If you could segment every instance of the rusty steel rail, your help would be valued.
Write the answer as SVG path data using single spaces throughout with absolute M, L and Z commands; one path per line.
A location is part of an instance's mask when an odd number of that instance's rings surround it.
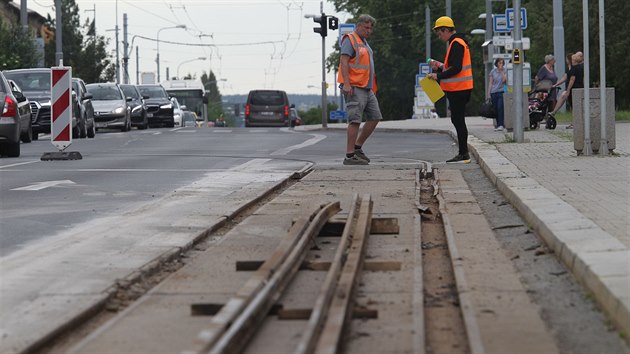
M 254 274 L 237 293 L 234 297 L 229 300 L 213 318 L 209 326 L 198 334 L 194 350 L 182 352 L 186 354 L 197 353 L 231 353 L 240 352 L 253 335 L 273 304 L 279 299 L 282 293 L 300 267 L 308 250 L 308 246 L 317 235 L 330 218 L 340 211 L 340 202 L 333 202 L 322 207 L 308 217 L 304 217 L 297 220 L 271 256 Z
M 295 352 L 300 354 L 311 353 L 336 353 L 340 346 L 344 329 L 352 317 L 353 305 L 350 300 L 353 298 L 356 281 L 363 266 L 363 262 L 367 237 L 370 233 L 373 203 L 369 195 L 364 195 L 361 200 L 355 193 L 338 248 L 316 301 L 303 336 Z
M 312 241 L 340 209 L 339 202 L 325 205 L 308 217 L 298 219 L 273 253 L 244 285 L 221 309 L 213 318 L 209 326 L 200 332 L 195 343 L 195 349 L 182 354 L 215 353 L 232 353 L 241 352 L 261 325 L 271 308 L 279 299 L 303 263 Z M 340 242 L 312 311 L 301 341 L 295 351 L 297 353 L 335 353 L 340 347 L 344 330 L 352 317 L 353 309 L 352 300 L 358 277 L 364 265 L 364 257 L 367 241 L 372 225 L 372 213 L 373 203 L 370 196 L 366 194 L 361 198 L 355 193 L 343 230 Z

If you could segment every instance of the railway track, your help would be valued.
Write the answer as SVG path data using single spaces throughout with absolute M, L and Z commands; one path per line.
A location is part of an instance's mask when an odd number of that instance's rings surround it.
M 270 258 L 263 263 L 244 286 L 222 308 L 212 319 L 210 325 L 199 334 L 196 349 L 184 353 L 227 353 L 240 352 L 263 321 L 272 307 L 282 296 L 284 291 L 303 263 L 315 238 L 334 215 L 340 211 L 339 201 L 325 205 L 308 217 L 298 219 L 278 246 Z M 352 315 L 352 294 L 363 262 L 366 239 L 370 231 L 373 204 L 369 195 L 361 197 L 355 194 L 350 212 L 343 228 L 341 239 L 314 307 L 310 312 L 308 324 L 301 341 L 296 349 L 296 353 L 323 352 L 335 352 L 340 343 L 340 339 L 348 318 Z
M 522 351 L 555 353 L 544 325 L 527 299 L 520 296 L 512 278 L 505 288 L 501 283 L 508 272 L 495 251 L 473 255 L 464 235 L 471 234 L 491 246 L 492 233 L 473 202 L 458 171 L 446 173 L 443 184 L 436 169 L 424 168 L 403 171 L 386 183 L 373 176 L 369 186 L 360 188 L 378 195 L 350 193 L 342 181 L 336 191 L 317 180 L 310 184 L 305 181 L 280 194 L 222 236 L 222 240 L 191 258 L 190 263 L 157 286 L 135 303 L 75 345 L 49 352 L 92 353 L 170 352 L 183 353 L 257 353 L 261 352 L 324 353 L 393 352 L 420 353 L 470 353 L 511 352 L 516 342 Z M 515 308 L 527 315 L 515 325 L 507 324 Z M 524 330 L 528 325 L 527 334 L 536 338 L 535 344 L 518 342 Z M 499 273 L 475 257 L 487 258 L 501 267 Z M 295 206 L 288 214 L 287 206 Z

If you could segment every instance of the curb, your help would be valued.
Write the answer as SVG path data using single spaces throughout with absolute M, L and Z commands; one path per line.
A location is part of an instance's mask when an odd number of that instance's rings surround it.
M 592 293 L 593 297 L 612 321 L 617 329 L 624 333 L 626 342 L 630 343 L 628 336 L 630 332 L 630 268 L 630 251 L 618 240 L 583 215 L 572 206 L 546 189 L 533 179 L 528 177 L 498 151 L 495 146 L 484 142 L 473 136 L 469 136 L 469 144 L 472 152 L 486 175 L 498 189 L 520 213 L 534 231 L 538 233 L 548 246 L 567 267 L 581 284 Z

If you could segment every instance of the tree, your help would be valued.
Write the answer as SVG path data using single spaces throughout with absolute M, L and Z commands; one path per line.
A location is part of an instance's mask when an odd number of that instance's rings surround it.
M 217 84 L 217 80 L 215 75 L 211 69 L 209 75 L 205 72 L 202 74 L 201 79 L 203 85 L 206 91 L 206 95 L 208 99 L 208 120 L 214 120 L 220 116 L 218 115 L 224 114 L 222 102 L 222 96 L 218 88 Z
M 115 65 L 107 51 L 108 42 L 104 36 L 84 35 L 83 33 L 90 33 L 93 28 L 94 24 L 88 21 L 83 25 L 81 25 L 79 8 L 76 4 L 74 0 L 61 0 L 62 12 L 62 48 L 64 61 L 64 65 L 73 67 L 73 76 L 80 77 L 87 83 L 109 81 L 114 81 L 115 75 Z M 45 65 L 49 67 L 55 65 L 56 37 L 46 46 Z M 54 20 L 48 15 L 47 23 L 57 32 L 59 29 L 56 25 Z
M 20 26 L 12 26 L 9 24 L 5 25 L 0 16 L 0 49 L 0 71 L 25 67 L 35 67 L 37 64 L 37 52 L 32 38 L 29 34 L 24 32 Z

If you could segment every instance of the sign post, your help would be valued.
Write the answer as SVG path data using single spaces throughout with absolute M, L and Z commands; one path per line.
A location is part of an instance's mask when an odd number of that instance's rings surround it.
M 46 153 L 42 155 L 41 160 L 73 160 L 82 159 L 80 152 L 65 152 L 65 149 L 69 147 L 72 143 L 72 98 L 71 94 L 72 86 L 72 68 L 63 66 L 63 62 L 60 60 L 60 67 L 51 67 L 51 142 L 60 152 Z

